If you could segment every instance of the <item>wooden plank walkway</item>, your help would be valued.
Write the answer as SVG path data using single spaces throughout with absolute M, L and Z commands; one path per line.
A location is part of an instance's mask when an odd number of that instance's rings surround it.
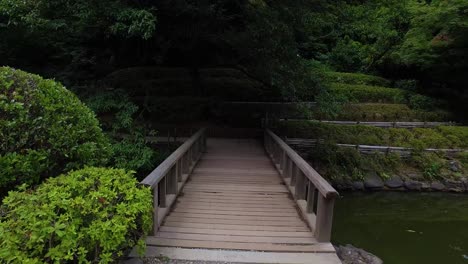
M 207 145 L 207 149 L 198 162 L 170 212 L 162 223 L 155 235 L 147 238 L 147 246 L 165 247 L 272 252 L 279 253 L 304 253 L 325 254 L 327 260 L 314 263 L 340 263 L 331 243 L 319 243 L 299 212 L 297 206 L 283 180 L 267 154 L 261 142 L 253 139 L 219 139 L 209 138 Z

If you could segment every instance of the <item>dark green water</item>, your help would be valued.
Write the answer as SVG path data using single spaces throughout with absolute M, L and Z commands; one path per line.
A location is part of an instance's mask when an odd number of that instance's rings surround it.
M 463 195 L 440 193 L 404 193 L 380 192 L 378 193 L 341 193 L 342 197 L 336 203 L 335 207 L 333 233 L 333 243 L 342 244 L 350 244 L 364 249 L 378 256 L 387 264 L 468 264 L 468 195 Z

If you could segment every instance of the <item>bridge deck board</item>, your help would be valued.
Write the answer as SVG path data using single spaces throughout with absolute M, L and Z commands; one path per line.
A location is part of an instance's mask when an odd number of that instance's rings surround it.
M 163 223 L 155 236 L 148 237 L 147 242 L 149 246 L 211 249 L 265 251 L 274 252 L 303 252 L 330 253 L 335 251 L 330 243 L 318 243 L 310 229 L 297 210 L 296 205 L 274 166 L 268 158 L 260 142 L 252 139 L 208 139 L 207 152 L 199 161 L 172 210 Z

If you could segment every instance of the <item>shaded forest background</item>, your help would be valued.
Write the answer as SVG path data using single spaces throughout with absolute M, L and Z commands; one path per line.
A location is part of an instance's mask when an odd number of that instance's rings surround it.
M 191 82 L 185 91 L 188 96 L 221 96 L 227 99 L 257 100 L 312 101 L 327 89 L 321 77 L 321 72 L 330 70 L 334 71 L 368 73 L 399 81 L 401 88 L 414 89 L 421 93 L 448 101 L 448 105 L 461 119 L 466 111 L 468 59 L 468 3 L 462 0 L 443 1 L 393 0 L 376 1 L 354 0 L 343 1 L 305 0 L 286 1 L 266 0 L 228 0 L 126 1 L 122 0 L 84 1 L 60 0 L 18 1 L 0 0 L 0 63 L 57 79 L 79 94 L 93 93 L 104 85 L 97 81 L 109 76 L 117 76 L 118 82 L 105 83 L 112 86 L 123 81 L 128 82 L 120 87 L 132 96 L 146 97 L 171 95 L 172 85 L 165 83 L 165 90 L 138 92 L 140 75 L 118 75 L 119 70 L 131 67 L 162 67 L 176 70 L 159 71 L 160 75 L 186 78 Z M 248 80 L 232 90 L 219 85 L 215 92 L 202 82 L 205 77 L 217 73 L 205 72 L 207 68 L 232 69 L 228 73 L 221 71 L 217 74 L 237 79 L 241 75 Z

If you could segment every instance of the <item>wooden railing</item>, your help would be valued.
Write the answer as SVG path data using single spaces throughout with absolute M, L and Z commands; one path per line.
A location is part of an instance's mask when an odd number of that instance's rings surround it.
M 280 138 L 270 130 L 266 128 L 264 138 L 264 144 L 267 151 L 294 197 L 306 221 L 314 233 L 314 235 L 319 242 L 330 242 L 333 215 L 334 200 L 338 195 L 337 191 L 316 171 L 290 147 Z
M 202 154 L 206 149 L 206 129 L 201 129 L 186 141 L 145 178 L 140 184 L 148 186 L 152 189 L 153 197 L 153 205 L 154 209 L 153 214 L 153 227 L 152 234 L 154 235 L 157 231 L 164 218 L 168 213 L 176 198 Z

